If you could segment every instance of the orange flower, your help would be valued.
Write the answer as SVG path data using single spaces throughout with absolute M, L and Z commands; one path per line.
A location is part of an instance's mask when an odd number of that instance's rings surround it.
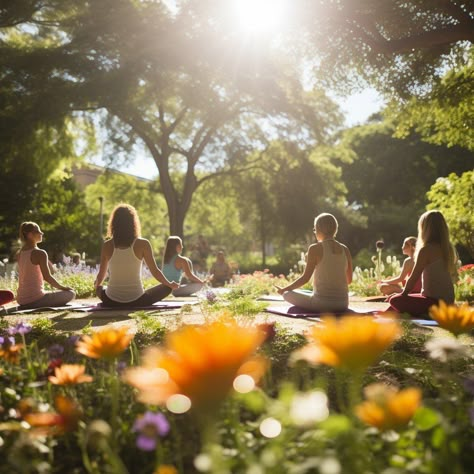
M 216 403 L 220 402 L 230 392 L 234 380 L 238 375 L 249 374 L 256 382 L 266 370 L 266 358 L 251 356 L 265 339 L 265 333 L 257 328 L 240 326 L 233 321 L 229 322 L 220 321 L 197 327 L 188 326 L 169 334 L 164 348 L 150 348 L 144 355 L 142 367 L 128 369 L 124 375 L 124 381 L 139 389 L 139 400 L 145 403 L 156 404 L 164 404 L 171 395 L 179 394 L 188 397 L 194 406 L 215 408 Z
M 85 366 L 76 364 L 63 364 L 60 366 L 55 368 L 54 376 L 50 376 L 49 379 L 50 382 L 57 385 L 66 385 L 83 383 L 90 382 L 94 379 L 89 375 L 85 375 Z
M 76 348 L 77 352 L 87 356 L 87 357 L 101 359 L 99 358 L 112 359 L 125 351 L 134 335 L 128 333 L 128 329 L 124 327 L 120 328 L 110 328 L 100 331 L 94 332 L 93 336 L 83 336 L 81 340 L 77 343 Z
M 448 305 L 443 301 L 441 300 L 438 306 L 432 306 L 430 309 L 430 314 L 432 318 L 438 322 L 439 326 L 451 332 L 456 335 L 471 331 L 474 327 L 474 309 L 470 307 L 466 302 L 460 306 L 454 305 Z
M 34 434 L 48 435 L 62 434 L 62 433 L 74 430 L 77 426 L 82 413 L 79 406 L 71 399 L 60 395 L 56 397 L 55 402 L 56 413 L 29 413 L 24 416 L 24 420 L 34 428 Z
M 154 472 L 154 474 L 178 474 L 178 472 L 176 468 L 174 466 L 170 465 L 160 465 Z
M 367 400 L 355 407 L 356 415 L 365 423 L 375 427 L 382 431 L 404 428 L 412 418 L 420 405 L 421 397 L 421 391 L 416 388 L 410 388 L 398 391 L 392 387 L 388 387 L 382 384 L 373 384 L 366 387 L 365 392 Z
M 304 359 L 313 364 L 322 364 L 354 370 L 363 370 L 375 362 L 378 358 L 392 343 L 395 339 L 401 335 L 401 330 L 399 325 L 395 320 L 387 322 L 378 322 L 370 317 L 346 316 L 339 319 L 332 317 L 323 318 L 323 324 L 313 326 L 308 337 L 309 343 L 301 349 L 295 352 L 291 358 L 296 359 Z
M 5 344 L 2 346 L 0 346 L 0 357 L 4 359 L 8 362 L 12 364 L 18 364 L 20 356 L 20 352 L 23 347 L 23 344 Z

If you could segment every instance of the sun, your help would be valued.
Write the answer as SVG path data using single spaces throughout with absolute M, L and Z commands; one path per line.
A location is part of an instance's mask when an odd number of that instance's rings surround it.
M 239 28 L 245 32 L 254 34 L 271 32 L 276 31 L 281 24 L 284 17 L 286 0 L 233 0 L 233 6 L 236 22 Z

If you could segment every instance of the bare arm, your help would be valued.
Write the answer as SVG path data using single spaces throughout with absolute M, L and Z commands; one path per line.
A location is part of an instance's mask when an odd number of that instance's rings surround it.
M 52 275 L 50 271 L 50 268 L 48 263 L 49 261 L 47 253 L 43 250 L 37 249 L 32 256 L 32 263 L 39 264 L 44 280 L 48 283 L 53 287 L 60 290 L 71 290 L 72 288 L 61 285 Z
M 421 276 L 424 269 L 428 263 L 428 250 L 424 247 L 420 249 L 420 250 L 417 256 L 413 270 L 409 278 L 404 287 L 402 294 L 406 295 L 409 294 Z
M 403 282 L 408 275 L 412 269 L 413 267 L 411 263 L 411 260 L 407 259 L 405 259 L 402 266 L 400 274 L 397 276 L 389 279 L 385 279 L 380 283 L 391 284 L 399 283 Z
M 352 258 L 349 249 L 345 246 L 344 245 L 344 249 L 346 256 L 347 261 L 346 276 L 347 283 L 349 284 L 352 282 L 353 274 L 353 269 Z
M 161 270 L 157 267 L 156 263 L 151 245 L 147 239 L 143 239 L 143 257 L 145 262 L 154 278 L 161 283 L 173 289 L 177 289 L 179 286 L 179 284 L 175 282 L 170 282 L 164 275 Z
M 111 241 L 107 241 L 102 245 L 100 263 L 99 271 L 94 284 L 95 287 L 101 286 L 106 276 L 108 268 L 109 261 L 112 255 L 113 251 Z
M 191 261 L 187 258 L 183 257 L 178 257 L 177 261 L 179 264 L 179 268 L 181 268 L 185 274 L 185 275 L 188 279 L 189 280 L 194 282 L 203 284 L 204 282 L 198 277 L 194 274 Z
M 302 275 L 293 282 L 285 287 L 281 287 L 275 286 L 279 294 L 283 294 L 284 292 L 299 288 L 300 287 L 307 283 L 313 274 L 318 261 L 317 254 L 317 245 L 313 245 L 309 247 L 307 260 L 306 264 L 305 269 Z

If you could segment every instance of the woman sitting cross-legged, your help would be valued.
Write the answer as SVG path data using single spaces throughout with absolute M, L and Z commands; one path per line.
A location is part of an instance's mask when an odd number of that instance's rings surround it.
M 49 260 L 48 255 L 46 251 L 38 248 L 37 244 L 42 242 L 43 234 L 38 224 L 34 222 L 23 222 L 20 227 L 20 239 L 23 245 L 18 255 L 18 269 L 19 279 L 17 295 L 17 301 L 22 309 L 28 309 L 44 307 L 57 307 L 65 305 L 75 297 L 75 292 L 69 287 L 62 285 L 52 276 L 53 266 Z M 44 292 L 44 280 L 59 291 Z
M 164 252 L 162 270 L 165 276 L 169 279 L 180 282 L 182 277 L 183 273 L 190 282 L 191 283 L 181 284 L 179 288 L 173 290 L 173 295 L 177 297 L 182 296 L 189 296 L 198 291 L 205 285 L 205 281 L 202 280 L 194 274 L 191 260 L 181 255 L 183 248 L 182 238 L 175 236 L 170 236 L 167 240 Z
M 95 281 L 96 293 L 101 300 L 103 305 L 109 307 L 145 307 L 163 299 L 179 286 L 176 282 L 168 280 L 156 265 L 152 248 L 149 241 L 140 237 L 140 223 L 138 215 L 134 207 L 126 204 L 119 204 L 112 212 L 108 225 L 108 236 L 109 240 L 105 241 L 102 247 L 99 272 Z M 142 264 L 144 260 L 154 278 L 162 284 L 144 290 L 141 277 Z M 109 271 L 109 280 L 106 289 L 101 286 Z
M 418 234 L 416 256 L 414 268 L 401 293 L 394 295 L 389 298 L 390 307 L 386 310 L 402 313 L 406 313 L 417 317 L 427 315 L 431 306 L 439 304 L 440 299 L 447 304 L 453 304 L 455 300 L 454 281 L 457 276 L 456 264 L 457 260 L 457 254 L 450 240 L 448 227 L 444 217 L 440 211 L 430 210 L 421 215 L 418 222 Z M 422 288 L 420 293 L 412 293 L 413 288 L 421 277 Z
M 348 309 L 348 285 L 352 280 L 352 261 L 350 253 L 346 246 L 335 240 L 338 227 L 337 219 L 332 214 L 324 213 L 317 216 L 314 222 L 314 231 L 318 242 L 309 246 L 307 256 L 307 260 L 304 272 L 298 279 L 285 287 L 275 287 L 285 300 L 294 305 L 307 310 L 317 312 L 340 312 Z M 313 294 L 307 294 L 297 291 L 292 291 L 308 282 L 313 275 Z

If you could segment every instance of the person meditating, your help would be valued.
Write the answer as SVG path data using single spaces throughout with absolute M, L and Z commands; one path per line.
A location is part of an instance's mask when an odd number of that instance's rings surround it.
M 352 280 L 352 259 L 348 248 L 335 239 L 338 228 L 337 220 L 332 214 L 322 213 L 315 218 L 314 227 L 317 243 L 309 246 L 307 254 L 307 260 L 303 274 L 292 283 L 284 287 L 276 287 L 278 292 L 288 302 L 303 309 L 316 312 L 340 312 L 348 309 L 348 285 Z M 313 275 L 313 293 L 309 294 L 294 290 L 308 282 Z
M 101 300 L 104 307 L 147 307 L 163 299 L 179 286 L 176 282 L 168 280 L 157 266 L 155 260 L 150 242 L 146 239 L 140 237 L 141 230 L 139 217 L 134 207 L 127 204 L 119 204 L 113 211 L 109 220 L 107 238 L 102 247 L 99 271 L 95 281 L 96 294 Z M 144 291 L 141 275 L 143 261 L 145 262 L 154 278 L 161 283 Z M 109 278 L 107 287 L 103 288 L 102 284 L 108 272 Z
M 179 288 L 173 290 L 173 295 L 177 297 L 182 296 L 189 296 L 199 291 L 205 285 L 205 281 L 202 280 L 194 274 L 191 260 L 181 255 L 183 248 L 182 238 L 176 236 L 170 236 L 167 240 L 163 256 L 162 271 L 167 278 L 179 282 L 181 282 L 182 275 L 184 274 L 190 283 L 181 284 Z
M 441 299 L 447 304 L 454 304 L 455 297 L 453 280 L 457 277 L 456 265 L 457 256 L 449 237 L 449 229 L 442 213 L 436 210 L 430 210 L 421 215 L 418 222 L 418 236 L 414 268 L 403 289 L 401 294 L 394 295 L 389 298 L 390 307 L 386 311 L 407 313 L 413 316 L 426 315 L 432 305 L 437 305 Z M 421 293 L 411 294 L 413 288 L 421 277 L 422 284 Z
M 210 269 L 211 278 L 211 282 L 213 287 L 221 287 L 231 280 L 232 276 L 232 270 L 230 266 L 226 261 L 224 251 L 217 251 L 216 260 L 212 265 Z
M 54 307 L 63 306 L 75 298 L 75 293 L 72 289 L 61 284 L 53 277 L 52 273 L 53 267 L 48 258 L 48 253 L 37 246 L 42 240 L 44 235 L 39 226 L 34 222 L 23 222 L 20 227 L 19 235 L 20 239 L 23 244 L 18 254 L 18 289 L 16 299 L 20 306 L 20 309 L 28 309 L 44 307 Z M 44 292 L 44 281 L 60 291 L 48 292 Z
M 407 256 L 402 265 L 400 273 L 398 276 L 380 281 L 379 288 L 384 295 L 391 295 L 395 293 L 401 293 L 403 289 L 403 286 L 413 270 L 415 261 L 414 257 L 417 241 L 417 237 L 408 237 L 404 239 L 402 247 L 402 253 Z M 413 293 L 419 293 L 421 290 L 421 280 L 419 280 L 411 291 Z

